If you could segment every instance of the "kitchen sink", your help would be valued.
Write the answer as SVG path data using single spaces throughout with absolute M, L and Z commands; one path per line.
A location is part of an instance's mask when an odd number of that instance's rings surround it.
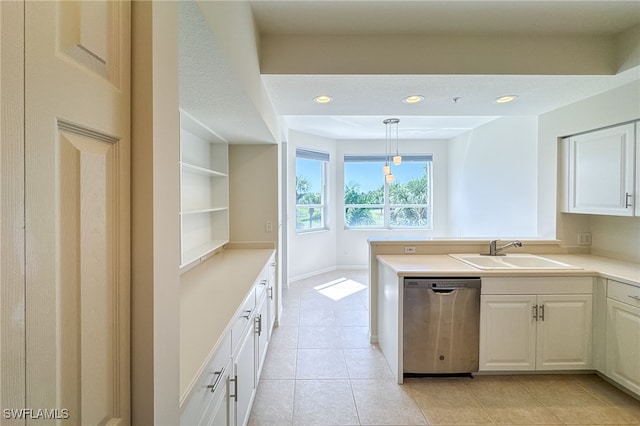
M 500 256 L 491 256 L 476 254 L 450 254 L 449 256 L 468 264 L 476 268 L 486 270 L 531 269 L 580 269 L 582 268 L 539 256 L 530 254 L 508 254 Z

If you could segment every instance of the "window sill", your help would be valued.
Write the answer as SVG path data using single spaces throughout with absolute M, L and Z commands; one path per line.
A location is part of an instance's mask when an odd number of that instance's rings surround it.
M 301 230 L 296 230 L 296 234 L 299 235 L 311 234 L 327 232 L 331 229 L 327 228 L 317 228 L 319 229 Z

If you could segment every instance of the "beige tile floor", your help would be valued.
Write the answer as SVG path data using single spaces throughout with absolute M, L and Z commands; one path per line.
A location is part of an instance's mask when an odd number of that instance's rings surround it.
M 379 348 L 368 341 L 367 271 L 336 271 L 293 283 L 283 294 L 283 312 L 279 326 L 274 330 L 249 422 L 255 425 L 451 425 L 640 425 L 640 402 L 626 395 L 595 375 L 540 375 L 478 376 L 471 378 L 406 379 L 404 385 L 397 385 Z

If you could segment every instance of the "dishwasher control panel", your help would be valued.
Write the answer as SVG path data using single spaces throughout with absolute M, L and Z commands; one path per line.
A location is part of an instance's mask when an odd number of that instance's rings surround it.
M 481 288 L 481 282 L 480 278 L 404 278 L 404 284 L 405 288 L 422 288 L 445 289 L 476 288 Z

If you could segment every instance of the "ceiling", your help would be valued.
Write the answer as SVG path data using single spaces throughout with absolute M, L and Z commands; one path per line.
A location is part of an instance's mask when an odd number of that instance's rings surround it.
M 391 117 L 400 117 L 400 139 L 448 139 L 501 116 L 510 115 L 537 115 L 625 84 L 640 77 L 640 72 L 637 67 L 616 75 L 432 75 L 400 74 L 396 75 L 276 74 L 263 74 L 262 79 L 276 112 L 283 117 L 288 128 L 336 139 L 383 139 L 385 134 L 383 119 Z M 263 0 L 249 2 L 260 35 L 375 35 L 419 34 L 447 35 L 550 36 L 612 37 L 640 23 L 640 1 L 354 1 L 276 1 Z M 404 97 L 416 94 L 423 95 L 426 99 L 418 104 L 406 104 L 401 101 Z M 506 104 L 494 103 L 495 97 L 518 94 L 516 101 Z M 329 104 L 312 103 L 314 96 L 329 94 L 334 100 Z
M 640 79 L 640 43 L 634 40 L 640 33 L 640 1 L 542 0 L 537 1 L 393 0 L 273 0 L 240 1 L 203 0 L 196 2 L 180 2 L 180 106 L 230 143 L 263 143 L 278 140 L 276 112 L 287 128 L 335 139 L 385 139 L 383 120 L 392 117 L 401 119 L 398 129 L 400 139 L 448 139 L 502 116 L 517 115 L 538 115 Z M 411 66 L 395 67 L 402 60 L 384 62 L 386 73 L 374 67 L 386 60 L 378 43 L 399 43 L 396 37 L 411 37 L 415 40 L 443 40 L 449 43 L 437 58 L 424 54 L 418 59 L 428 64 L 446 62 L 455 55 L 458 41 L 481 40 L 482 50 L 471 51 L 476 56 L 458 55 L 463 65 L 480 63 L 504 40 L 519 39 L 518 49 L 507 45 L 492 73 L 460 68 L 464 72 L 428 72 Z M 619 68 L 608 66 L 595 70 L 570 67 L 577 55 L 562 42 L 579 40 L 589 53 L 582 57 L 599 66 L 606 62 L 601 56 L 616 57 L 619 35 L 631 33 L 631 66 Z M 310 39 L 316 40 L 315 48 L 330 50 L 345 40 L 347 67 L 355 65 L 357 70 L 351 73 L 321 68 L 324 57 L 317 58 L 304 42 Z M 550 61 L 543 61 L 534 53 L 540 41 L 553 52 Z M 532 72 L 539 63 L 560 63 L 560 72 Z M 496 104 L 494 99 L 504 95 L 518 95 L 517 100 L 507 104 Z M 423 95 L 424 101 L 417 104 L 402 103 L 407 95 Z M 331 95 L 334 100 L 326 105 L 312 102 L 317 95 Z M 267 49 L 275 44 L 285 56 L 275 56 Z M 327 46 L 321 37 L 331 37 L 339 43 Z M 355 38 L 359 40 L 358 48 L 348 43 Z M 297 43 L 304 47 L 287 51 Z M 512 73 L 514 63 L 521 71 Z M 601 47 L 591 51 L 591 44 Z M 345 64 L 335 59 L 331 64 Z

